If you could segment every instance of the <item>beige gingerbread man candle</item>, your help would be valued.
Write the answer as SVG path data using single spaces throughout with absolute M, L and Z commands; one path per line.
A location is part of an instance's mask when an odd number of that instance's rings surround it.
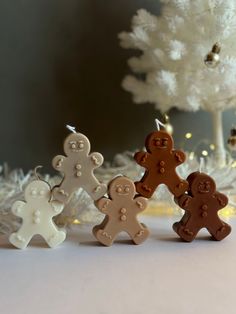
M 59 229 L 55 224 L 52 218 L 62 212 L 64 205 L 57 201 L 51 201 L 51 189 L 48 183 L 39 179 L 33 181 L 26 187 L 25 192 L 25 201 L 17 201 L 13 204 L 12 209 L 13 214 L 22 218 L 23 221 L 21 226 L 17 232 L 11 234 L 9 240 L 15 247 L 22 249 L 26 248 L 31 239 L 35 235 L 41 235 L 45 240 L 50 247 L 54 247 L 58 245 L 64 241 L 66 237 L 66 233 L 64 229 Z
M 105 184 L 100 183 L 97 179 L 94 174 L 94 170 L 102 165 L 103 161 L 103 156 L 99 153 L 95 152 L 90 154 L 90 143 L 88 139 L 85 135 L 76 132 L 74 127 L 67 126 L 68 129 L 73 132 L 65 139 L 64 146 L 64 151 L 67 156 L 59 155 L 53 158 L 52 164 L 55 169 L 63 174 L 63 179 L 59 186 L 56 186 L 53 190 L 53 195 L 55 199 L 64 203 L 68 202 L 69 199 L 73 192 L 80 188 L 84 189 L 90 196 L 94 200 L 101 198 L 106 192 L 107 188 Z
M 123 176 L 119 176 L 111 181 L 108 188 L 109 198 L 104 197 L 100 199 L 95 203 L 99 210 L 106 215 L 102 223 L 93 228 L 93 233 L 99 242 L 106 246 L 111 246 L 118 233 L 123 231 L 127 232 L 135 244 L 140 244 L 145 241 L 149 234 L 149 232 L 146 226 L 137 220 L 137 214 L 145 210 L 147 203 L 147 199 L 138 195 L 135 196 L 135 186 L 133 181 Z

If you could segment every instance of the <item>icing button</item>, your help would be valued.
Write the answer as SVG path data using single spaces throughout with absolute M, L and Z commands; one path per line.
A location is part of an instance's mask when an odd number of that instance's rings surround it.
M 120 217 L 121 221 L 126 221 L 127 220 L 127 216 L 125 215 L 123 215 Z
M 40 211 L 39 210 L 35 210 L 33 214 L 35 216 L 40 216 Z
M 80 170 L 82 168 L 81 164 L 76 164 L 75 168 L 78 170 Z
M 40 218 L 37 217 L 33 219 L 33 223 L 38 224 L 40 223 Z
M 77 177 L 81 177 L 82 176 L 82 172 L 80 171 L 79 170 L 76 174 Z
M 126 208 L 121 208 L 120 211 L 123 215 L 124 214 L 127 212 Z
M 159 170 L 159 172 L 163 174 L 165 172 L 165 168 L 161 167 Z
M 162 160 L 163 161 L 160 161 L 159 165 L 162 166 L 166 165 L 164 164 L 166 163 Z

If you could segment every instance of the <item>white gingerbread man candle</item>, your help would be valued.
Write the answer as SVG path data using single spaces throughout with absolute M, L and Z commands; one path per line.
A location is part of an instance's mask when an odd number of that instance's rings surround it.
M 15 247 L 22 249 L 26 248 L 31 239 L 35 235 L 41 235 L 45 240 L 50 247 L 54 247 L 58 245 L 64 241 L 66 237 L 66 233 L 64 229 L 59 229 L 54 223 L 52 218 L 62 212 L 64 205 L 57 201 L 51 201 L 51 189 L 48 183 L 39 179 L 33 181 L 26 187 L 25 194 L 25 201 L 17 201 L 13 204 L 12 208 L 12 212 L 17 216 L 21 217 L 23 221 L 21 226 L 19 230 L 15 233 L 11 233 L 9 240 Z
M 94 174 L 94 170 L 102 165 L 103 161 L 103 156 L 99 153 L 95 152 L 90 154 L 90 143 L 87 137 L 84 135 L 75 131 L 74 127 L 66 126 L 73 132 L 65 139 L 64 146 L 64 151 L 66 156 L 61 155 L 55 156 L 52 162 L 53 167 L 59 172 L 63 173 L 63 179 L 59 186 L 56 186 L 53 190 L 53 195 L 55 199 L 64 203 L 68 202 L 69 199 L 73 192 L 80 188 L 84 189 L 90 196 L 94 201 L 100 198 L 106 193 L 107 189 L 106 185 L 99 182 Z

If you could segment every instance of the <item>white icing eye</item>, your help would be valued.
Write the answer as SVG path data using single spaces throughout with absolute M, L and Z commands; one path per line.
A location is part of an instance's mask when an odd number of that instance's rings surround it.
M 32 189 L 31 191 L 31 195 L 34 196 L 38 195 L 37 194 L 37 190 L 36 189 Z
M 119 185 L 116 189 L 117 194 L 118 193 L 121 193 L 122 191 L 122 189 Z
M 41 196 L 45 195 L 45 191 L 44 190 L 40 190 L 39 195 L 40 193 L 40 197 Z
M 129 193 L 130 189 L 128 186 L 126 188 L 125 186 L 125 190 L 124 188 L 125 193 Z
M 80 141 L 78 146 L 79 146 L 80 149 L 84 148 L 84 142 L 82 141 Z
M 68 144 L 70 144 L 70 148 L 72 149 L 76 149 L 77 145 L 76 141 L 72 141 Z

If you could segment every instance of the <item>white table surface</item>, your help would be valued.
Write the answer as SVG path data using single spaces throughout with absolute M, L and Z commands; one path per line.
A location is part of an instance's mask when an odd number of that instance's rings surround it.
M 7 314 L 95 314 L 173 314 L 210 313 L 219 314 L 236 313 L 236 218 L 229 221 L 234 228 L 230 236 L 221 242 L 210 241 L 207 232 L 202 231 L 197 240 L 191 243 L 185 243 L 180 241 L 172 230 L 172 224 L 176 219 L 141 216 L 141 220 L 147 224 L 151 231 L 151 236 L 146 242 L 139 246 L 131 245 L 124 233 L 111 248 L 99 246 L 91 234 L 91 226 L 76 227 L 69 233 L 66 242 L 56 249 L 49 249 L 43 245 L 41 239 L 35 239 L 29 248 L 23 251 L 13 248 L 3 237 L 0 241 L 0 314 Z

